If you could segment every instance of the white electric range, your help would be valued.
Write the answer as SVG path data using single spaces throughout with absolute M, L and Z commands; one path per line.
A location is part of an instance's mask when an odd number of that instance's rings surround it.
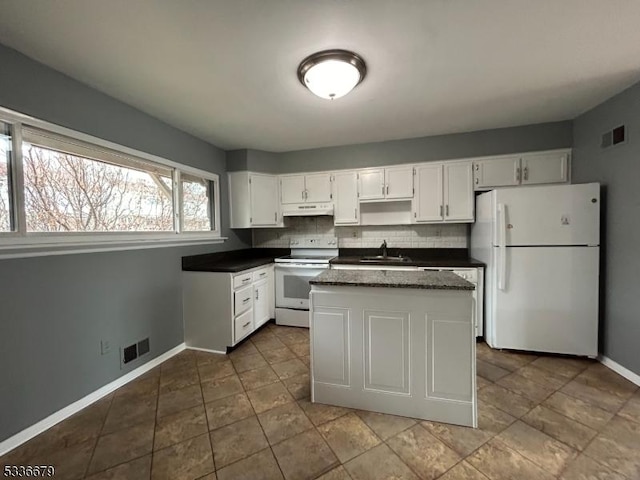
M 309 280 L 318 275 L 323 271 L 330 268 L 329 261 L 338 255 L 337 237 L 312 237 L 298 240 L 290 240 L 291 255 L 275 258 L 275 282 L 276 304 L 275 314 L 276 324 L 309 328 L 309 297 L 310 289 Z

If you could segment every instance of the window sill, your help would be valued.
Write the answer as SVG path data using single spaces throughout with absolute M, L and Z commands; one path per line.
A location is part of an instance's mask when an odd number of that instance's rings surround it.
M 224 243 L 228 237 L 194 234 L 182 234 L 178 236 L 174 234 L 169 236 L 155 236 L 151 238 L 105 238 L 76 240 L 67 235 L 62 242 L 41 237 L 32 239 L 28 242 L 16 242 L 0 244 L 0 260 L 4 259 L 73 254 L 158 248 Z

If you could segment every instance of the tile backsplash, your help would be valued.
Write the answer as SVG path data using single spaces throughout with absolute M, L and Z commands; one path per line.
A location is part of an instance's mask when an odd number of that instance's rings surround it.
M 378 248 L 385 239 L 390 248 L 468 248 L 468 224 L 460 224 L 398 225 L 394 226 L 344 226 L 334 227 L 333 222 L 333 217 L 323 216 L 314 216 L 310 217 L 285 217 L 285 228 L 261 229 L 253 229 L 253 247 L 271 248 L 288 247 L 291 239 L 300 239 L 315 236 L 337 237 L 339 248 Z

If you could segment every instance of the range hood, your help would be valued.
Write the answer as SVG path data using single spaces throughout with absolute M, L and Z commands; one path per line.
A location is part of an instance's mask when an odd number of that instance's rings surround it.
M 323 215 L 334 216 L 334 208 L 333 203 L 302 203 L 300 204 L 294 204 L 282 205 L 282 216 L 318 216 Z

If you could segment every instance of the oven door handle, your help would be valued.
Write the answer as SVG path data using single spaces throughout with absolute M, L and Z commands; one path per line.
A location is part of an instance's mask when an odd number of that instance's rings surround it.
M 304 264 L 306 265 L 298 264 L 276 264 L 276 268 L 280 270 L 281 269 L 324 269 L 329 269 L 329 265 L 313 264 Z

